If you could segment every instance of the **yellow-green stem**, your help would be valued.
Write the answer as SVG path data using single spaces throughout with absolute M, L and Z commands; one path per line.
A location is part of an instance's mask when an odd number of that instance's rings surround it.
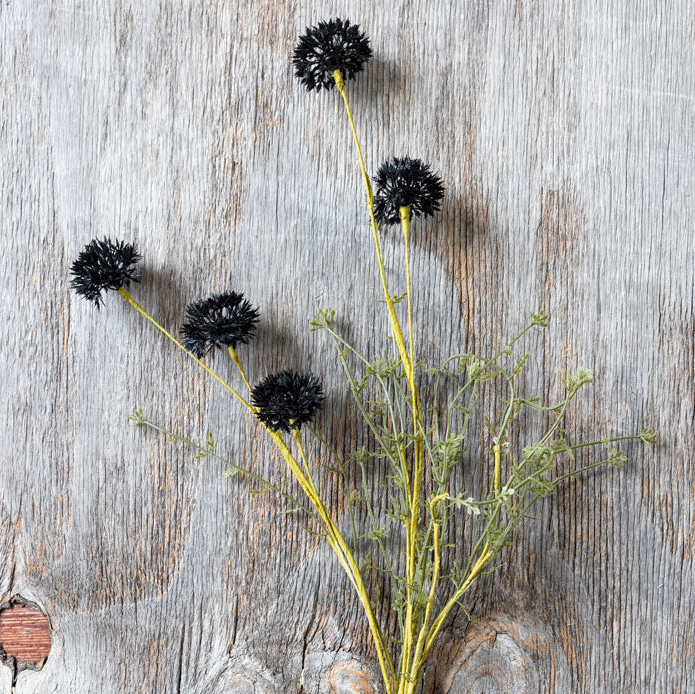
M 436 514 L 436 505 L 448 498 L 448 494 L 440 494 L 430 501 L 429 507 L 433 525 L 433 538 L 434 560 L 430 589 L 426 606 L 425 614 L 416 645 L 409 674 L 410 678 L 407 691 L 416 691 L 420 674 L 424 667 L 425 656 L 423 652 L 431 615 L 435 599 L 441 561 L 440 530 L 441 521 Z
M 409 254 L 407 259 L 408 273 L 409 328 L 410 340 L 410 356 L 407 349 L 393 300 L 388 289 L 379 236 L 379 231 L 374 212 L 374 198 L 343 79 L 340 71 L 336 70 L 333 75 L 336 86 L 343 100 L 358 156 L 359 164 L 367 196 L 367 203 L 383 291 L 393 335 L 407 377 L 412 400 L 414 430 L 416 439 L 412 477 L 407 482 L 411 491 L 409 501 L 409 517 L 406 528 L 407 602 L 403 652 L 398 681 L 398 691 L 400 692 L 404 683 L 415 633 L 413 596 L 412 589 L 416 560 L 416 541 L 419 517 L 419 503 L 422 481 L 422 472 L 423 444 L 417 440 L 422 424 L 419 397 L 414 376 L 414 352 L 412 334 L 412 299 L 410 283 Z M 404 234 L 409 230 L 409 209 L 404 227 Z
M 415 457 L 416 464 L 422 465 L 423 454 L 422 427 L 422 419 L 418 388 L 415 379 L 415 366 L 416 362 L 414 348 L 413 309 L 410 252 L 410 229 L 411 209 L 409 205 L 398 209 L 404 238 L 406 273 L 407 308 L 409 343 L 409 369 L 407 375 L 412 398 L 413 424 L 415 443 Z M 414 475 L 413 484 L 422 485 L 422 469 L 419 475 Z M 419 500 L 420 488 L 417 488 L 417 496 Z
M 307 456 L 302 443 L 301 432 L 299 428 L 292 430 L 293 436 L 297 445 L 304 468 L 306 472 L 307 478 L 311 484 L 313 489 L 317 496 L 319 493 L 309 467 Z
M 409 366 L 409 360 L 402 332 L 393 301 L 388 289 L 379 236 L 379 232 L 374 213 L 374 198 L 371 184 L 366 169 L 362 152 L 343 79 L 340 70 L 335 70 L 333 76 L 336 86 L 343 100 L 358 156 L 360 168 L 367 195 L 367 203 L 376 251 L 381 281 L 388 312 L 392 330 L 399 354 L 407 373 Z
M 442 627 L 447 615 L 453 607 L 479 575 L 492 556 L 489 546 L 489 541 L 486 541 L 479 558 L 474 564 L 465 580 L 442 609 L 440 613 L 433 623 L 428 633 L 424 653 L 424 658 L 433 645 Z M 497 444 L 493 447 L 494 457 L 493 489 L 496 496 L 499 493 L 501 485 L 501 446 Z
M 234 347 L 228 346 L 228 353 L 231 359 L 236 366 L 244 383 L 249 391 L 250 392 L 253 390 L 248 380 L 244 370 L 237 352 Z
M 493 488 L 496 496 L 499 492 L 501 484 L 501 447 L 498 443 L 493 447 L 494 457 L 494 465 Z
M 333 550 L 351 582 L 354 586 L 367 617 L 374 641 L 382 674 L 386 687 L 387 694 L 392 694 L 391 681 L 396 678 L 393 665 L 384 637 L 373 609 L 357 563 L 347 543 L 335 524 L 319 496 L 313 484 L 304 473 L 284 441 L 282 435 L 267 428 L 269 434 L 276 444 L 290 469 L 316 510 L 327 531 L 327 540 Z
M 413 319 L 412 302 L 412 291 L 410 261 L 410 245 L 409 241 L 410 235 L 410 226 L 411 210 L 410 206 L 399 207 L 399 214 L 404 240 L 406 273 L 407 307 L 408 325 L 409 345 L 410 353 L 409 358 L 411 369 L 411 375 L 414 368 L 415 359 L 414 352 Z
M 412 482 L 410 504 L 410 526 L 407 536 L 406 558 L 407 590 L 407 602 L 402 664 L 400 676 L 404 686 L 406 686 L 406 674 L 411 675 L 409 668 L 417 625 L 414 621 L 414 607 L 411 587 L 415 580 L 417 547 L 416 543 L 420 511 L 420 499 L 423 480 L 423 468 L 424 446 L 421 435 L 422 421 L 418 389 L 415 380 L 415 365 L 410 248 L 410 228 L 411 210 L 410 206 L 399 207 L 399 215 L 404 241 L 406 273 L 406 290 L 409 345 L 410 351 L 408 368 L 406 373 L 412 400 L 414 443 Z
M 393 666 L 386 648 L 386 643 L 371 606 L 366 588 L 363 583 L 357 564 L 346 542 L 322 502 L 310 469 L 299 429 L 294 429 L 292 433 L 298 447 L 306 475 L 304 475 L 291 452 L 287 447 L 281 434 L 274 432 L 263 425 L 275 443 L 293 474 L 317 511 L 328 533 L 327 539 L 348 577 L 355 588 L 367 614 L 369 624 L 372 631 L 383 676 L 388 687 L 388 667 L 393 672 Z M 235 350 L 230 347 L 228 351 L 244 382 L 250 390 L 252 390 L 243 367 Z

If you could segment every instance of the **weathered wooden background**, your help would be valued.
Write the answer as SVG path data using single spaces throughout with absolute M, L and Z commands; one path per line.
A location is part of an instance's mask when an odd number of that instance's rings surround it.
M 476 621 L 458 615 L 428 673 L 427 692 L 695 693 L 694 380 L 695 5 L 689 0 L 415 0 L 399 2 L 103 0 L 52 2 L 6 0 L 0 7 L 2 302 L 0 451 L 0 599 L 19 594 L 45 608 L 53 625 L 53 649 L 42 671 L 20 673 L 19 693 L 374 692 L 375 672 L 365 623 L 335 560 L 269 497 L 248 496 L 240 479 L 223 479 L 221 466 L 125 423 L 132 407 L 199 440 L 212 428 L 221 452 L 273 475 L 278 459 L 224 392 L 113 296 L 100 312 L 68 291 L 70 259 L 96 234 L 136 240 L 144 256 L 145 275 L 133 294 L 169 327 L 179 327 L 185 302 L 227 287 L 243 291 L 264 309 L 261 336 L 245 353 L 253 379 L 281 366 L 309 366 L 326 380 L 331 404 L 321 421 L 338 437 L 347 399 L 327 341 L 305 329 L 315 304 L 332 306 L 349 321 L 351 337 L 370 354 L 385 347 L 382 311 L 354 153 L 337 93 L 309 95 L 293 80 L 288 57 L 304 25 L 339 14 L 361 24 L 371 37 L 376 59 L 349 87 L 370 170 L 391 155 L 421 156 L 443 174 L 448 190 L 442 215 L 414 229 L 419 348 L 432 364 L 463 348 L 487 352 L 522 326 L 531 309 L 549 310 L 551 329 L 524 342 L 533 353 L 527 385 L 549 396 L 559 393 L 559 375 L 582 364 L 593 368 L 598 383 L 571 412 L 569 435 L 633 432 L 652 424 L 663 437 L 657 449 L 627 446 L 630 462 L 622 472 L 607 470 L 568 485 L 524 525 L 502 571 L 478 585 L 471 603 Z M 479 493 L 491 467 L 479 451 L 490 443 L 476 433 L 461 482 Z M 399 288 L 400 247 L 395 233 L 384 241 L 392 281 Z M 327 474 L 322 483 L 337 512 L 339 488 Z M 10 669 L 1 667 L 0 691 L 10 691 Z M 214 365 L 232 378 L 231 368 L 220 354 Z

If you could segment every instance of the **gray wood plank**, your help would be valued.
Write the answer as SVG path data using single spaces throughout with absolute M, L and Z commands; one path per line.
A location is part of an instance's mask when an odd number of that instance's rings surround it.
M 133 294 L 171 329 L 180 326 L 186 301 L 230 287 L 243 291 L 264 309 L 261 336 L 245 354 L 254 380 L 280 366 L 308 366 L 324 377 L 331 400 L 322 422 L 349 448 L 356 430 L 330 347 L 305 326 L 314 305 L 330 305 L 347 321 L 354 342 L 372 355 L 387 349 L 382 305 L 371 306 L 379 289 L 349 132 L 336 94 L 306 95 L 293 80 L 288 61 L 299 30 L 337 11 L 329 2 L 163 2 L 100 0 L 53 3 L 4 2 L 0 8 L 0 142 L 3 257 L 0 446 L 0 593 L 19 593 L 43 606 L 55 624 L 54 649 L 43 671 L 22 673 L 17 692 L 366 692 L 379 690 L 365 622 L 336 561 L 270 498 L 247 495 L 242 481 L 223 478 L 221 467 L 124 422 L 132 406 L 198 440 L 213 430 L 221 451 L 270 475 L 280 467 L 274 452 L 226 396 L 113 296 L 99 313 L 70 294 L 67 274 L 70 261 L 92 235 L 136 239 L 145 257 L 145 274 Z M 569 435 L 633 431 L 649 423 L 662 433 L 658 449 L 627 448 L 631 464 L 569 485 L 520 530 L 506 567 L 476 588 L 471 625 L 460 613 L 443 640 L 428 673 L 426 692 L 695 692 L 693 442 L 695 325 L 693 314 L 695 91 L 695 8 L 689 0 L 410 1 L 382 7 L 362 0 L 345 0 L 339 13 L 362 24 L 372 39 L 376 59 L 350 91 L 370 170 L 392 155 L 419 155 L 444 174 L 448 190 L 442 215 L 414 229 L 420 352 L 433 364 L 462 348 L 488 352 L 521 327 L 529 311 L 541 307 L 551 312 L 551 330 L 526 342 L 533 353 L 527 388 L 549 396 L 559 393 L 559 375 L 583 364 L 593 369 L 598 384 L 571 413 Z M 458 482 L 479 491 L 490 473 L 483 436 L 474 440 Z M 399 286 L 400 247 L 394 234 L 384 240 L 390 279 Z M 341 486 L 327 474 L 322 483 L 334 509 L 340 510 Z M 233 372 L 220 354 L 213 365 L 231 378 Z M 472 527 L 460 524 L 456 536 L 469 541 Z M 491 391 L 489 408 L 500 406 L 502 393 Z M 7 671 L 0 667 L 0 687 L 9 690 Z

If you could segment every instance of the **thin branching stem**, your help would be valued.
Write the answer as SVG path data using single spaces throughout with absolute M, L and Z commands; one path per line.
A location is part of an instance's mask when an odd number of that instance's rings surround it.
M 295 509 L 303 511 L 320 523 L 317 514 L 281 488 L 262 476 L 223 457 L 214 451 L 170 430 L 147 419 L 142 418 L 135 421 L 137 425 L 146 426 L 167 436 L 170 441 L 176 440 L 185 444 L 194 449 L 200 457 L 208 457 L 216 460 L 226 465 L 233 474 L 240 474 L 254 480 L 262 485 L 268 490 L 278 494 L 292 504 Z

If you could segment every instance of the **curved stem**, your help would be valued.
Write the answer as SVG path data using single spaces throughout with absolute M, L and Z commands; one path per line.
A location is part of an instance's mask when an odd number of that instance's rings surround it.
M 388 694 L 392 692 L 390 683 L 395 676 L 392 660 L 386 646 L 386 642 L 371 604 L 367 590 L 362 578 L 359 568 L 349 547 L 317 493 L 314 487 L 302 470 L 279 433 L 268 429 L 268 431 L 303 490 L 313 504 L 327 531 L 327 540 L 354 586 L 367 617 L 374 641 L 381 670 Z
M 293 436 L 297 445 L 304 468 L 305 469 L 307 478 L 311 484 L 313 489 L 317 496 L 319 493 L 309 467 L 307 456 L 302 443 L 301 432 L 299 428 L 292 430 Z
M 433 538 L 434 558 L 433 571 L 424 619 L 417 640 L 410 670 L 410 680 L 406 690 L 407 694 L 415 694 L 425 662 L 424 648 L 432 610 L 434 603 L 439 576 L 441 560 L 440 533 L 441 521 L 437 518 L 435 507 L 438 503 L 448 498 L 448 494 L 440 494 L 432 499 L 429 505 L 433 526 Z
M 244 383 L 249 391 L 250 392 L 253 390 L 248 380 L 244 370 L 237 352 L 235 348 L 229 345 L 228 349 L 228 353 L 231 359 L 237 368 Z
M 342 96 L 357 152 L 362 176 L 367 196 L 367 203 L 373 235 L 382 286 L 392 330 L 404 368 L 408 371 L 409 365 L 409 360 L 402 332 L 393 301 L 388 289 L 379 236 L 378 226 L 374 214 L 374 197 L 372 187 L 366 169 L 362 152 L 343 79 L 340 70 L 336 70 L 333 74 L 337 89 Z
M 428 633 L 424 650 L 423 657 L 429 652 L 449 612 L 462 596 L 467 591 L 489 561 L 493 556 L 487 539 L 479 557 L 471 569 L 465 580 L 446 604 L 432 625 Z M 493 447 L 494 455 L 493 489 L 495 494 L 499 494 L 501 473 L 501 446 L 497 444 Z M 497 515 L 496 511 L 486 529 L 485 534 L 493 527 Z
M 388 678 L 390 669 L 393 673 L 393 667 L 384 637 L 373 610 L 366 587 L 363 582 L 359 568 L 350 548 L 334 522 L 329 512 L 321 500 L 318 490 L 309 467 L 299 428 L 292 430 L 306 474 L 301 469 L 286 444 L 281 434 L 273 431 L 264 425 L 264 427 L 275 443 L 290 469 L 315 508 L 327 532 L 327 540 L 356 590 L 367 616 L 374 640 L 384 680 L 390 693 Z M 230 347 L 229 353 L 247 387 L 251 389 L 243 367 L 235 350 Z

